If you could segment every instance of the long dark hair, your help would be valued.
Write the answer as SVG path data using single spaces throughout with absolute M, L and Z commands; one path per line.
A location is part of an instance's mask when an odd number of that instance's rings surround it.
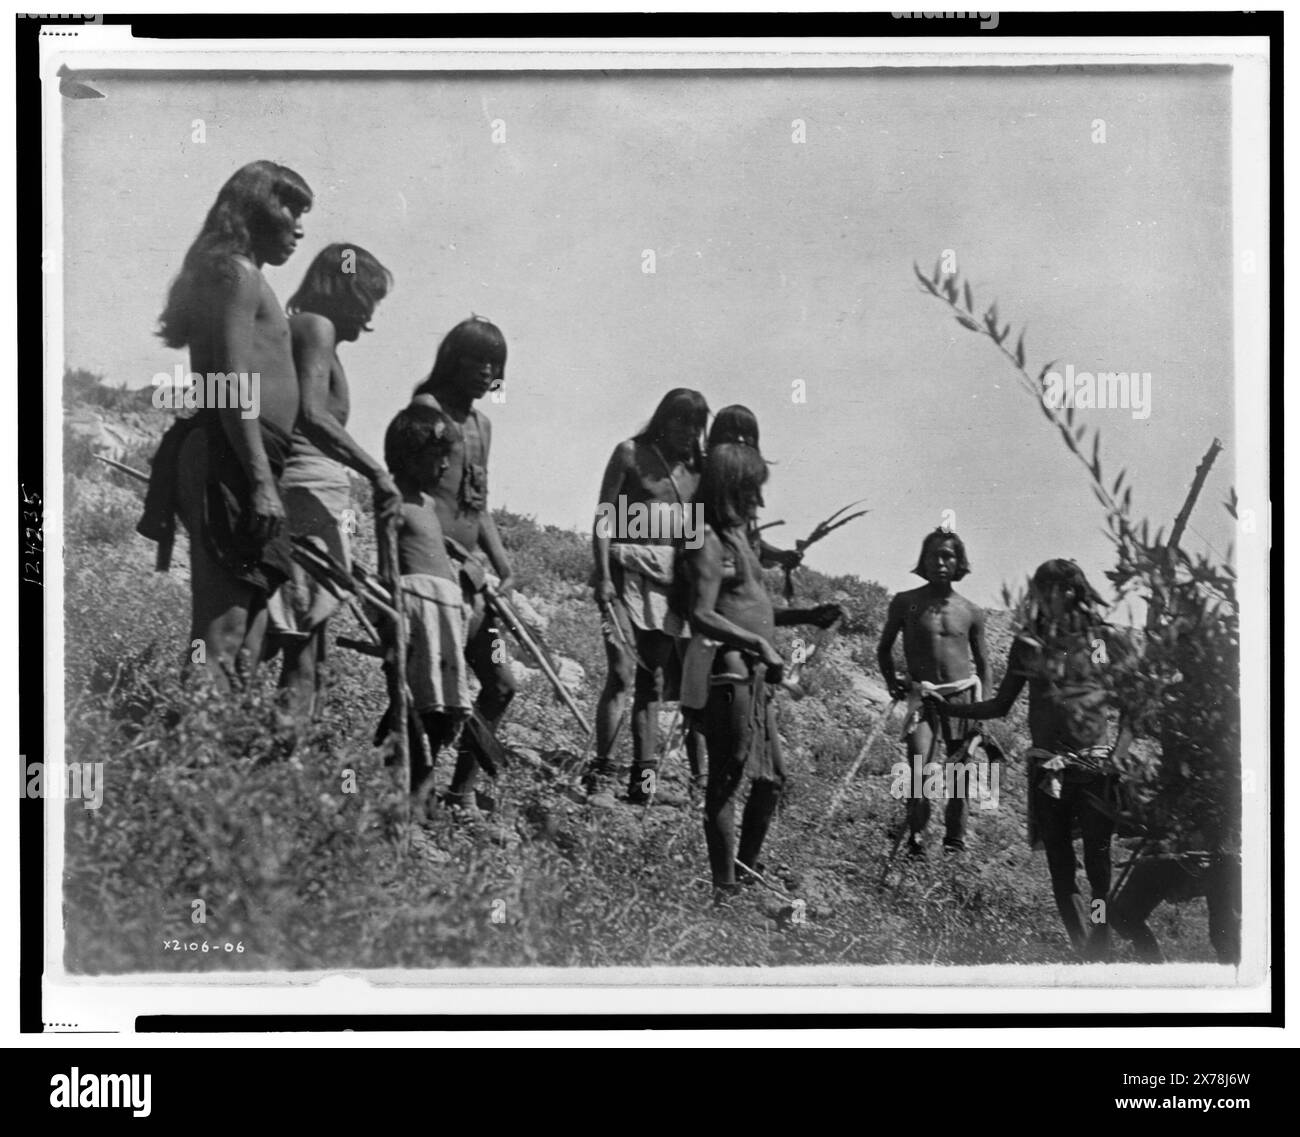
M 768 479 L 769 466 L 752 446 L 725 442 L 710 449 L 695 499 L 702 507 L 704 522 L 720 534 L 724 530 L 748 527 L 755 496 L 761 505 L 761 488 Z
M 159 320 L 158 334 L 169 348 L 188 347 L 193 335 L 194 291 L 228 258 L 235 255 L 252 256 L 255 235 L 283 225 L 279 210 L 285 206 L 298 212 L 309 210 L 313 200 L 312 191 L 303 178 L 291 169 L 267 160 L 259 160 L 243 166 L 223 185 L 198 234 L 186 254 L 180 271 L 169 290 L 166 306 Z
M 289 314 L 311 312 L 333 319 L 358 320 L 363 330 L 370 330 L 369 323 L 376 307 L 392 288 L 393 275 L 369 252 L 355 243 L 333 243 L 321 250 L 310 264 L 301 284 L 285 306 Z
M 709 431 L 707 445 L 709 449 L 725 443 L 733 443 L 751 446 L 759 451 L 759 426 L 755 415 L 749 408 L 737 404 L 725 407 L 717 412 Z
M 1040 641 L 1049 642 L 1062 636 L 1083 633 L 1104 623 L 1101 610 L 1105 602 L 1093 588 L 1077 563 L 1071 560 L 1057 558 L 1042 563 L 1033 573 L 1029 595 L 1029 627 Z M 1054 620 L 1046 601 L 1047 593 L 1057 588 L 1064 590 L 1068 605 L 1062 622 Z
M 657 444 L 662 438 L 669 423 L 676 420 L 686 421 L 693 429 L 696 436 L 692 444 L 691 461 L 696 469 L 700 469 L 704 463 L 703 436 L 709 413 L 707 402 L 702 394 L 694 390 L 683 388 L 677 388 L 668 392 L 661 400 L 646 426 L 634 436 L 635 440 L 649 444 Z
M 415 388 L 414 395 L 430 393 L 457 373 L 460 358 L 465 355 L 475 355 L 490 359 L 494 368 L 494 380 L 491 390 L 497 390 L 503 385 L 507 351 L 505 336 L 495 324 L 483 317 L 474 314 L 451 329 L 439 344 L 431 374 Z

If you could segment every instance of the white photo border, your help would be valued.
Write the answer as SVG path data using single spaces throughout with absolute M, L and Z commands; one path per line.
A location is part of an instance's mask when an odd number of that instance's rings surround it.
M 1241 616 L 1243 771 L 1254 770 L 1260 792 L 1245 799 L 1243 825 L 1243 963 L 1229 986 L 1222 967 L 1194 965 L 924 967 L 555 969 L 285 972 L 87 977 L 64 972 L 62 915 L 63 817 L 59 801 L 46 800 L 44 1018 L 95 1030 L 130 1031 L 136 1014 L 755 1014 L 1093 1014 L 1264 1013 L 1271 1009 L 1269 692 L 1268 527 L 1263 525 L 1253 542 L 1238 541 Z M 61 102 L 56 74 L 63 65 L 74 71 L 263 71 L 284 72 L 659 69 L 688 70 L 814 68 L 1227 64 L 1232 70 L 1234 255 L 1255 249 L 1258 269 L 1250 278 L 1237 273 L 1234 306 L 1236 485 L 1243 507 L 1269 516 L 1268 436 L 1270 291 L 1269 142 L 1269 41 L 1263 37 L 1039 39 L 633 40 L 505 40 L 139 41 L 123 26 L 87 25 L 74 37 L 41 35 L 45 249 L 62 250 Z M 55 784 L 62 775 L 64 741 L 61 427 L 57 410 L 64 366 L 62 282 L 58 272 L 45 275 L 46 755 Z

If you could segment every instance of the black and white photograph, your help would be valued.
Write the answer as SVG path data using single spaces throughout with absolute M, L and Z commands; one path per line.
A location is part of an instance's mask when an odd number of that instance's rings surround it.
M 465 42 L 148 40 L 106 23 L 41 41 L 45 462 L 30 570 L 46 604 L 44 753 L 24 755 L 23 796 L 44 801 L 46 1018 L 118 1029 L 144 1011 L 308 1006 L 307 983 L 347 975 L 346 1009 L 458 1008 L 526 987 L 551 1009 L 661 1006 L 669 992 L 830 1011 L 1258 1012 L 1270 1007 L 1274 800 L 1270 772 L 1270 43 L 1250 36 L 1001 38 L 997 13 L 892 13 L 912 37 L 961 21 L 962 40 Z

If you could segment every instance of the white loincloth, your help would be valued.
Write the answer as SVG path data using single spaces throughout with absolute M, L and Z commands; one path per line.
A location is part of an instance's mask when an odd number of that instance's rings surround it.
M 351 569 L 349 532 L 356 526 L 352 513 L 350 482 L 345 467 L 310 448 L 299 436 L 295 436 L 291 456 L 278 483 L 290 535 L 309 537 L 345 569 Z M 270 629 L 279 635 L 304 638 L 333 615 L 342 602 L 295 562 L 292 575 L 267 601 Z

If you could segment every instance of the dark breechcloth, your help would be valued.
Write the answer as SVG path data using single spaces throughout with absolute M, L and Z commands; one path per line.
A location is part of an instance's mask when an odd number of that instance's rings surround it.
M 158 543 L 156 559 L 156 571 L 163 572 L 169 570 L 175 537 L 180 454 L 184 443 L 190 434 L 201 423 L 198 415 L 176 420 L 163 435 L 151 464 L 151 474 L 146 494 L 143 514 L 136 528 L 141 535 Z
M 152 466 L 144 513 L 136 530 L 159 543 L 157 570 L 167 570 L 174 540 L 182 448 L 192 430 L 203 430 L 207 448 L 207 481 L 204 487 L 201 534 L 191 534 L 191 540 L 202 539 L 207 554 L 243 583 L 269 594 L 292 575 L 291 543 L 286 531 L 268 541 L 257 540 L 249 532 L 251 488 L 247 475 L 215 412 L 201 411 L 190 419 L 177 421 L 164 435 Z M 264 449 L 273 475 L 278 479 L 290 454 L 291 436 L 266 420 L 258 420 Z

